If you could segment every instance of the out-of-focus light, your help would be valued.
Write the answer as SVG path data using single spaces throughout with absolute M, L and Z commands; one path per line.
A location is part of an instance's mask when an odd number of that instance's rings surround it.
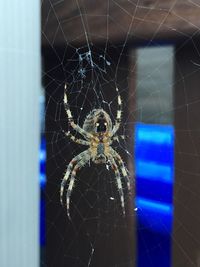
M 171 214 L 173 210 L 173 209 L 172 205 L 168 204 L 165 204 L 161 202 L 149 200 L 149 199 L 142 198 L 138 197 L 137 199 L 136 197 L 136 204 L 137 208 L 141 210 L 143 209 L 156 212 L 159 213 Z
M 155 201 L 148 199 L 138 197 L 137 199 L 136 197 L 136 205 L 138 209 L 137 215 L 137 219 L 138 225 L 147 231 L 152 233 L 152 237 L 156 235 L 158 235 L 163 236 L 162 240 L 163 239 L 170 237 L 172 229 L 173 206 L 173 205 L 166 203 Z M 150 243 L 150 238 L 149 241 Z
M 137 123 L 135 129 L 135 164 L 136 186 L 136 192 L 135 205 L 137 209 L 137 267 L 149 267 L 149 258 L 151 258 L 152 266 L 159 267 L 167 267 L 171 266 L 171 237 L 173 221 L 173 192 L 174 170 L 174 130 L 172 125 L 153 125 Z M 147 255 L 145 251 L 148 251 L 148 257 Z M 162 249 L 158 249 L 160 245 Z
M 136 133 L 136 137 L 138 141 L 155 143 L 160 144 L 165 144 L 165 145 L 169 144 L 169 145 L 173 143 L 173 134 L 172 136 L 173 131 L 173 127 L 171 126 L 165 126 L 163 129 L 163 126 L 157 125 L 147 125 L 140 123 L 137 124 Z
M 46 181 L 46 175 L 41 173 L 40 176 L 40 185 L 43 189 L 45 187 Z
M 159 164 L 155 162 L 150 162 L 139 160 L 137 160 L 136 163 L 136 170 L 137 176 L 139 176 L 141 178 L 153 180 L 157 180 L 169 183 L 172 183 L 173 169 L 170 165 L 165 165 Z
M 46 159 L 46 151 L 41 149 L 39 155 L 40 162 L 44 162 Z
M 140 212 L 138 214 L 140 222 L 144 225 L 149 226 L 150 224 L 155 226 L 150 231 L 162 231 L 158 224 L 152 224 L 153 221 L 158 221 L 160 215 L 162 214 L 163 221 L 167 221 L 166 227 L 171 229 L 173 209 L 173 186 L 174 164 L 174 133 L 173 126 L 169 125 L 153 125 L 138 123 L 137 122 L 135 130 L 136 134 L 135 147 L 135 159 L 136 181 L 136 206 Z
M 40 149 L 39 154 L 40 170 L 40 176 L 39 174 L 40 184 L 41 188 L 44 188 L 46 183 L 46 145 L 44 136 L 42 136 L 41 139 Z

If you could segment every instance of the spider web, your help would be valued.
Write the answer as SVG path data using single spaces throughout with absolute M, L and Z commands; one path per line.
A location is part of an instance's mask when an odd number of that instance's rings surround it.
M 165 117 L 164 124 L 173 124 L 175 114 L 183 110 L 184 126 L 176 127 L 175 138 L 177 145 L 175 157 L 182 159 L 184 165 L 185 160 L 190 160 L 191 167 L 179 164 L 175 165 L 175 193 L 173 197 L 177 213 L 174 219 L 175 223 L 174 232 L 171 236 L 177 261 L 174 260 L 174 266 L 199 266 L 200 235 L 197 226 L 200 219 L 197 204 L 199 200 L 200 176 L 199 163 L 199 123 L 196 117 L 196 108 L 199 104 L 200 94 L 193 89 L 190 96 L 188 90 L 188 77 L 197 77 L 199 73 L 199 46 L 195 39 L 199 32 L 199 26 L 194 26 L 195 30 L 191 35 L 187 35 L 173 26 L 165 26 L 172 31 L 176 32 L 183 41 L 174 50 L 177 55 L 174 64 L 179 71 L 176 79 L 168 81 L 163 87 L 167 90 L 181 84 L 180 94 L 182 98 L 173 100 L 172 88 L 168 105 L 163 100 L 163 91 L 157 87 L 155 80 L 152 89 L 145 91 L 145 81 L 148 83 L 160 75 L 159 71 L 170 59 L 168 53 L 157 63 L 156 68 L 149 67 L 147 72 L 140 70 L 143 75 L 139 76 L 140 58 L 141 49 L 151 49 L 153 44 L 158 48 L 164 46 L 157 39 L 158 34 L 171 12 L 182 21 L 192 23 L 177 13 L 175 8 L 178 1 L 171 1 L 169 10 L 159 6 L 159 0 L 151 4 L 140 0 L 136 1 L 103 1 L 104 13 L 95 14 L 96 22 L 105 24 L 106 36 L 102 37 L 102 32 L 91 33 L 88 22 L 91 16 L 87 11 L 87 7 L 84 2 L 75 1 L 78 12 L 74 11 L 74 18 L 63 19 L 59 15 L 58 10 L 66 1 L 44 0 L 41 5 L 43 10 L 42 26 L 42 35 L 45 42 L 43 49 L 43 78 L 46 95 L 46 128 L 45 132 L 47 148 L 47 181 L 45 194 L 46 208 L 46 247 L 47 261 L 44 257 L 41 262 L 41 266 L 136 266 L 136 241 L 135 234 L 136 228 L 135 219 L 139 211 L 134 201 L 135 192 L 134 157 L 134 126 L 136 121 L 148 123 L 162 123 Z M 132 191 L 128 193 L 126 183 L 122 180 L 125 198 L 126 216 L 122 216 L 121 204 L 114 174 L 109 165 L 97 165 L 91 162 L 82 168 L 77 174 L 70 202 L 71 221 L 67 216 L 66 209 L 60 205 L 60 184 L 70 160 L 88 147 L 72 143 L 62 132 L 68 130 L 68 122 L 63 103 L 64 84 L 67 84 L 68 99 L 75 122 L 81 127 L 87 114 L 95 108 L 103 108 L 110 116 L 114 123 L 117 110 L 117 100 L 116 87 L 118 88 L 123 102 L 123 113 L 122 124 L 118 133 L 119 141 L 112 144 L 122 157 L 129 172 L 132 185 Z M 145 15 L 138 21 L 141 23 L 149 20 L 149 15 L 152 11 L 165 13 L 161 20 L 156 23 L 155 30 L 150 38 L 142 37 L 135 47 L 130 43 L 137 37 L 138 24 L 132 39 L 130 37 L 138 9 L 145 9 Z M 190 63 L 190 68 L 186 71 L 179 66 L 179 52 L 188 50 L 188 44 L 193 53 L 193 57 L 190 52 L 186 61 Z M 122 12 L 131 19 L 128 28 L 124 28 L 110 10 L 114 8 Z M 82 28 L 81 32 L 74 27 L 73 35 L 71 41 L 64 29 L 75 18 L 80 19 Z M 124 32 L 123 40 L 111 40 L 112 33 L 109 27 L 110 23 L 115 26 L 117 30 Z M 159 240 L 155 247 L 149 248 L 148 242 L 144 240 L 146 246 L 145 254 L 151 255 L 151 250 L 158 251 L 166 248 Z M 196 252 L 191 253 L 190 249 L 182 244 L 180 236 L 175 234 L 180 232 Z M 51 25 L 51 19 L 57 25 L 50 37 L 47 33 Z M 197 1 L 188 1 L 190 8 L 194 6 L 200 11 L 200 7 Z M 147 227 L 153 229 L 155 222 L 153 218 Z M 133 10 L 128 10 L 124 4 L 131 3 Z M 183 148 L 182 142 L 189 143 L 190 148 Z M 149 256 L 149 266 L 153 266 L 151 256 Z M 175 45 L 170 42 L 170 48 Z M 187 182 L 192 176 L 192 182 Z M 161 222 L 165 227 L 166 221 Z M 142 62 L 143 66 L 148 62 Z M 187 195 L 186 199 L 181 195 Z M 74 132 L 76 137 L 80 136 Z

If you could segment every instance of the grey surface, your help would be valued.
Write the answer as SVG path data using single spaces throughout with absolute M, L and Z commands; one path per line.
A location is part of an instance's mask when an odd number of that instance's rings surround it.
M 0 267 L 35 267 L 39 265 L 39 178 L 38 162 L 39 142 L 39 99 L 40 77 L 40 2 L 35 0 L 29 1 L 24 0 L 14 1 L 0 1 L 0 32 L 1 36 L 0 41 L 0 166 L 0 244 Z
M 172 90 L 173 86 L 173 46 L 159 46 L 157 47 L 147 47 L 137 49 L 137 75 L 136 94 L 137 102 L 136 100 L 137 117 L 137 121 L 148 123 L 154 123 L 171 124 L 173 121 L 173 112 L 172 108 L 173 100 Z

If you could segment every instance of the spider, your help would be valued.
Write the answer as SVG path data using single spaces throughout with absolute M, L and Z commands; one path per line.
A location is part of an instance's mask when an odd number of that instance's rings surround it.
M 64 90 L 64 106 L 68 119 L 70 126 L 84 138 L 82 139 L 78 139 L 69 131 L 65 133 L 71 140 L 78 144 L 88 146 L 88 149 L 87 149 L 76 156 L 71 160 L 68 166 L 61 184 L 60 195 L 60 200 L 63 205 L 63 195 L 66 184 L 69 179 L 69 184 L 66 193 L 66 204 L 68 217 L 70 218 L 70 199 L 72 191 L 74 186 L 76 174 L 78 170 L 85 166 L 90 160 L 97 164 L 109 164 L 113 170 L 115 174 L 116 183 L 119 193 L 123 215 L 125 215 L 125 209 L 124 196 L 120 172 L 124 178 L 129 191 L 130 189 L 130 183 L 126 168 L 120 155 L 111 146 L 112 142 L 119 139 L 117 138 L 116 133 L 120 127 L 121 122 L 122 106 L 122 101 L 117 87 L 116 91 L 118 95 L 118 106 L 117 115 L 113 127 L 111 119 L 108 113 L 101 108 L 97 109 L 93 109 L 86 117 L 83 123 L 82 127 L 75 123 L 69 106 L 67 95 L 67 86 L 65 83 Z

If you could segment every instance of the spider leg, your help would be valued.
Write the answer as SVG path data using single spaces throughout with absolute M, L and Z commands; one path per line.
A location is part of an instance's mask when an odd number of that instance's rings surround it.
M 61 183 L 60 194 L 60 201 L 62 205 L 63 203 L 63 195 L 64 189 L 69 178 L 75 164 L 83 158 L 87 157 L 88 158 L 89 151 L 87 150 L 86 150 L 82 152 L 71 160 L 68 166 L 65 174 L 63 179 Z
M 75 136 L 70 133 L 70 131 L 67 132 L 63 131 L 64 134 L 68 137 L 74 142 L 82 145 L 86 145 L 88 146 L 91 144 L 89 142 L 75 137 Z
M 110 145 L 111 143 L 112 145 L 113 141 L 117 141 L 119 144 L 119 138 L 123 139 L 124 141 L 125 139 L 125 135 L 115 135 L 117 136 L 113 136 L 111 140 L 111 141 Z
M 83 136 L 88 139 L 92 137 L 92 135 L 88 133 L 78 125 L 76 124 L 75 123 L 69 106 L 66 90 L 67 90 L 67 86 L 65 83 L 64 90 L 64 106 L 66 113 L 68 117 L 69 123 L 71 127 Z
M 119 171 L 115 161 L 113 157 L 110 157 L 111 166 L 115 173 L 116 180 L 117 184 L 117 187 L 119 192 L 121 204 L 122 209 L 123 213 L 124 216 L 125 214 L 125 208 L 124 195 L 123 191 L 122 184 Z
M 119 155 L 112 147 L 110 152 L 111 154 L 114 158 L 119 164 L 121 172 L 127 184 L 128 190 L 130 190 L 130 181 L 126 168 L 122 159 L 120 155 Z
M 121 123 L 122 111 L 122 100 L 120 95 L 119 92 L 118 88 L 116 86 L 116 91 L 118 95 L 118 107 L 117 114 L 114 126 L 113 127 L 111 135 L 112 136 L 117 132 L 119 128 Z
M 81 169 L 90 159 L 90 155 L 88 153 L 83 157 L 82 158 L 75 166 L 72 172 L 69 184 L 66 195 L 66 200 L 67 214 L 70 219 L 70 210 L 69 212 L 70 204 L 70 199 L 71 195 L 74 185 L 76 175 L 77 171 Z

